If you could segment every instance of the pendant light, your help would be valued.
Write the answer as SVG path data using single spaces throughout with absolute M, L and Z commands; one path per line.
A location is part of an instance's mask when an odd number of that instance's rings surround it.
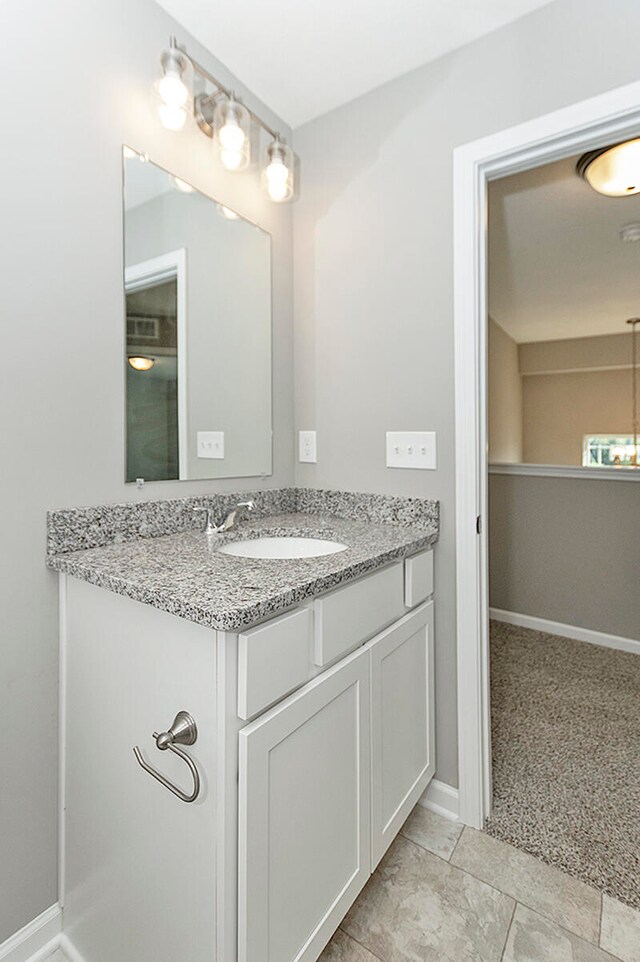
M 581 156 L 575 169 L 597 193 L 612 197 L 622 197 L 640 193 L 640 137 L 613 146 L 588 152 Z

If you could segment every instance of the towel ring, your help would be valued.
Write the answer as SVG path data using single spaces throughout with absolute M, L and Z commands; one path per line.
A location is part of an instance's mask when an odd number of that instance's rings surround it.
M 191 794 L 187 794 L 154 768 L 145 760 L 139 747 L 135 746 L 133 750 L 136 759 L 141 767 L 164 786 L 184 802 L 190 803 L 196 800 L 199 794 L 201 785 L 199 773 L 195 764 L 188 754 L 177 745 L 193 745 L 197 740 L 197 728 L 196 723 L 192 716 L 186 711 L 179 711 L 168 731 L 160 733 L 154 732 L 152 737 L 155 739 L 157 748 L 162 751 L 169 750 L 184 760 L 189 768 L 193 778 L 194 787 Z

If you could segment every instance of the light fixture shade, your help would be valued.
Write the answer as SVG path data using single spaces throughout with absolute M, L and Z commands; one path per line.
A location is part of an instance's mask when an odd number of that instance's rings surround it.
M 161 54 L 161 75 L 155 83 L 153 89 L 157 112 L 162 124 L 167 129 L 175 131 L 183 129 L 188 118 L 193 113 L 193 71 L 191 62 L 187 56 L 176 47 L 172 46 Z
M 578 160 L 577 171 L 589 184 L 597 192 L 607 196 L 620 197 L 640 193 L 640 137 L 611 147 L 586 153 Z
M 136 355 L 128 357 L 128 364 L 135 370 L 141 372 L 149 371 L 155 364 L 155 359 L 147 356 Z
M 293 197 L 295 185 L 294 180 L 294 155 L 290 147 L 276 137 L 267 148 L 267 161 L 262 174 L 262 178 L 264 189 L 271 200 L 277 203 L 289 201 Z
M 250 164 L 251 139 L 250 135 L 251 123 L 250 115 L 247 109 L 235 99 L 223 97 L 218 100 L 213 114 L 214 140 L 214 148 L 221 163 L 227 170 L 238 171 L 246 168 Z

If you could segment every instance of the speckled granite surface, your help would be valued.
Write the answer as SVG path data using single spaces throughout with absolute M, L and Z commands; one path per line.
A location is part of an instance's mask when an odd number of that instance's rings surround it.
M 193 513 L 195 508 L 211 506 L 214 518 L 221 518 L 239 501 L 254 500 L 256 507 L 253 517 L 298 512 L 380 523 L 405 524 L 429 523 L 437 525 L 439 520 L 439 502 L 427 499 L 305 488 L 285 488 L 273 490 L 244 491 L 181 499 L 133 502 L 50 511 L 47 515 L 47 554 L 52 555 L 141 538 L 152 538 L 202 527 L 202 515 Z
M 308 598 L 344 584 L 383 565 L 435 544 L 439 533 L 438 503 L 425 499 L 409 499 L 336 492 L 313 492 L 307 489 L 284 489 L 274 492 L 243 492 L 224 496 L 90 508 L 49 513 L 48 566 L 216 630 L 236 630 L 284 610 Z M 347 549 L 334 555 L 303 559 L 250 559 L 222 554 L 218 549 L 223 543 L 262 536 L 293 535 L 324 538 L 348 544 Z M 201 532 L 202 517 L 193 515 L 192 507 L 212 502 L 220 515 L 237 501 L 250 497 L 257 501 L 258 510 L 227 534 L 207 536 Z

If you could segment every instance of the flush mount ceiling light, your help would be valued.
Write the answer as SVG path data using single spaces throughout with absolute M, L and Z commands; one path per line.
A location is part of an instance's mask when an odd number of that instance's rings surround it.
M 594 190 L 606 196 L 619 197 L 640 193 L 640 137 L 612 146 L 588 152 L 581 156 L 577 163 L 576 170 Z
M 149 371 L 155 364 L 155 359 L 147 356 L 136 355 L 128 357 L 128 364 L 136 371 L 143 372 Z
M 252 131 L 259 127 L 271 140 L 266 152 L 262 181 L 265 191 L 272 201 L 280 203 L 293 199 L 295 192 L 295 159 L 292 151 L 280 134 L 240 101 L 235 94 L 190 57 L 183 48 L 179 48 L 174 37 L 170 39 L 170 47 L 161 54 L 161 75 L 154 85 L 154 96 L 160 121 L 168 130 L 181 131 L 186 125 L 187 118 L 193 115 L 200 130 L 207 136 L 213 139 L 215 156 L 225 169 L 232 172 L 244 170 L 251 165 Z M 197 85 L 198 93 L 193 92 Z

